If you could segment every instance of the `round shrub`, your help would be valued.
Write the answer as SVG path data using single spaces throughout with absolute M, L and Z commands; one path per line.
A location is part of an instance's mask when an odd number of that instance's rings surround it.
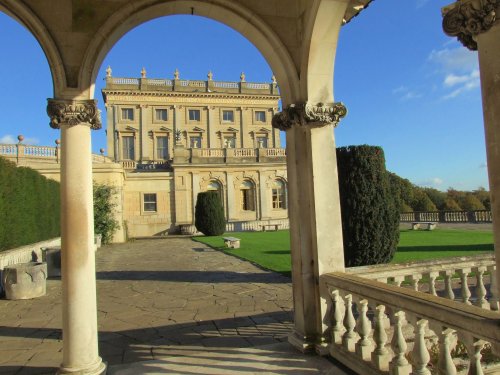
M 198 193 L 195 211 L 195 225 L 198 231 L 208 236 L 215 236 L 224 234 L 226 224 L 224 215 L 224 211 L 219 193 L 215 191 L 210 191 L 206 192 Z

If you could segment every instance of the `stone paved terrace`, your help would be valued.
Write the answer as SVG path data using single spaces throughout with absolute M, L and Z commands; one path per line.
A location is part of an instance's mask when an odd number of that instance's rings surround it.
M 100 353 L 110 366 L 109 374 L 167 373 L 190 374 L 256 373 L 297 374 L 321 373 L 344 374 L 342 370 L 332 367 L 328 361 L 315 356 L 302 356 L 286 343 L 286 336 L 291 329 L 292 294 L 290 280 L 278 274 L 262 270 L 249 263 L 213 250 L 186 237 L 161 240 L 143 240 L 124 244 L 101 247 L 97 254 L 97 280 Z M 54 374 L 62 359 L 61 322 L 61 281 L 52 278 L 47 285 L 47 296 L 38 299 L 23 301 L 0 300 L 0 374 Z

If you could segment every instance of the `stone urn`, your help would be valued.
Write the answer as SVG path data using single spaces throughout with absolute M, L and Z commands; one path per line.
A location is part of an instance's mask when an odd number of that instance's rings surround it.
M 46 294 L 47 264 L 42 262 L 29 262 L 16 264 L 5 267 L 3 271 L 3 283 L 5 291 L 6 299 L 13 300 L 26 299 L 30 299 L 42 296 Z

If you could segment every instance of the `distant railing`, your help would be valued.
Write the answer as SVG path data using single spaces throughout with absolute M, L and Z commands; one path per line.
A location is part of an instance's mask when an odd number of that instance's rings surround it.
M 475 211 L 445 211 L 423 212 L 413 212 L 400 214 L 400 221 L 403 222 L 430 222 L 428 221 L 447 223 L 492 223 L 492 215 L 490 210 L 477 210 Z
M 237 162 L 239 158 L 241 162 L 285 162 L 286 150 L 279 148 L 190 148 L 190 163 L 214 163 Z

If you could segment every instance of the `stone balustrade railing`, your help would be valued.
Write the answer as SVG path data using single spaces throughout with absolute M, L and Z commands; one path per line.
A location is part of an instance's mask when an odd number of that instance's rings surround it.
M 496 266 L 494 254 L 485 254 L 474 256 L 449 258 L 400 264 L 395 264 L 355 267 L 346 269 L 347 273 L 360 276 L 365 278 L 400 287 L 403 283 L 416 291 L 424 291 L 432 295 L 462 302 L 466 304 L 473 304 L 484 309 L 499 310 L 499 297 L 497 293 Z M 490 285 L 490 294 L 485 288 Z M 460 291 L 455 291 L 460 285 Z M 488 272 L 488 279 L 484 276 Z M 441 279 L 438 286 L 438 279 Z
M 21 143 L 16 144 L 0 144 L 0 155 L 18 164 L 24 161 L 35 161 L 54 163 L 59 163 L 60 151 L 60 147 L 25 145 Z M 94 163 L 101 163 L 112 162 L 111 159 L 103 155 L 93 154 L 92 157 Z
M 279 230 L 285 229 L 289 229 L 289 219 L 272 219 L 270 220 L 260 220 L 240 222 L 230 222 L 226 223 L 226 232 L 258 231 L 262 231 L 262 225 L 278 225 Z M 194 224 L 180 224 L 181 233 L 186 235 L 190 235 L 201 234 L 196 228 Z
M 350 273 L 329 273 L 321 276 L 320 280 L 324 295 L 330 307 L 324 321 L 329 327 L 329 342 L 326 344 L 330 355 L 359 374 L 426 374 L 436 373 L 448 375 L 456 375 L 458 370 L 477 375 L 485 373 L 487 368 L 496 365 L 480 362 L 483 355 L 487 350 L 497 357 L 500 352 L 500 313 L 464 304 L 454 301 L 369 279 Z M 455 356 L 461 347 L 466 358 Z
M 492 223 L 492 215 L 490 210 L 477 210 L 475 211 L 444 211 L 422 212 L 413 212 L 400 214 L 400 222 L 428 222 L 463 223 Z
M 106 77 L 106 90 L 130 90 L 153 91 L 165 91 L 169 92 L 173 91 L 186 92 L 215 92 L 222 93 L 245 94 L 279 95 L 279 89 L 276 83 L 232 82 L 208 80 L 159 79 L 139 78 Z
M 190 162 L 194 164 L 199 163 L 216 163 L 239 162 L 286 162 L 286 150 L 282 148 L 190 148 Z

